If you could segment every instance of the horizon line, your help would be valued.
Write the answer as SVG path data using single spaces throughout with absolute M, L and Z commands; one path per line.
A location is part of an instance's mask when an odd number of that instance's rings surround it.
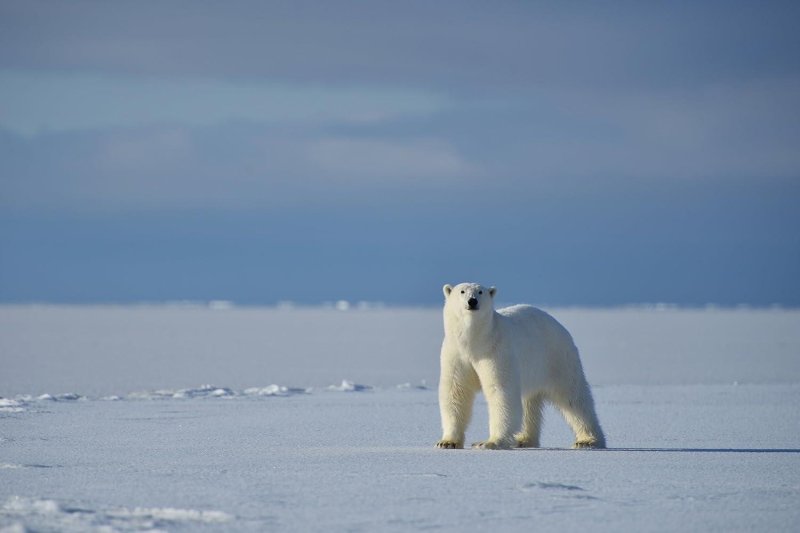
M 442 304 L 432 303 L 394 303 L 382 301 L 354 300 L 324 300 L 313 302 L 282 300 L 271 302 L 239 302 L 227 299 L 102 300 L 65 301 L 33 300 L 0 300 L 0 307 L 166 307 L 202 308 L 220 311 L 238 309 L 281 309 L 285 310 L 320 309 L 344 312 L 351 311 L 386 310 L 421 309 L 439 309 Z M 613 310 L 674 311 L 738 311 L 800 311 L 800 305 L 776 303 L 768 304 L 752 304 L 748 303 L 722 304 L 711 302 L 702 304 L 663 302 L 631 302 L 618 304 L 563 303 L 559 304 L 543 303 L 529 304 L 538 307 L 556 309 Z M 508 302 L 500 302 L 497 308 L 517 304 Z

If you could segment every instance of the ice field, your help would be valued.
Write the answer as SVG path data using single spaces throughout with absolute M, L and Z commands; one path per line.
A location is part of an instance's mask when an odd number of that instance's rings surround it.
M 572 436 L 558 413 L 547 411 L 541 449 L 501 451 L 434 450 L 440 432 L 436 390 L 441 323 L 440 309 L 229 308 L 223 305 L 94 306 L 0 306 L 0 530 L 5 531 L 477 531 L 577 531 L 797 531 L 800 522 L 800 310 L 631 308 L 623 309 L 548 309 L 571 331 L 580 349 L 610 450 L 570 451 Z M 487 424 L 485 405 L 480 397 L 467 441 L 484 438 Z

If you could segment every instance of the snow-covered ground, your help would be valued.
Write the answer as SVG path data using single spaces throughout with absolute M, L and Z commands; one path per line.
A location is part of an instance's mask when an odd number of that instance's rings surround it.
M 571 435 L 558 413 L 547 411 L 542 449 L 502 451 L 436 450 L 439 428 L 436 392 L 441 321 L 438 309 L 250 309 L 189 306 L 72 307 L 0 306 L 0 531 L 206 530 L 249 531 L 402 531 L 432 529 L 451 531 L 595 530 L 608 531 L 798 531 L 800 519 L 800 310 L 555 309 L 550 311 L 571 330 L 579 346 L 611 450 L 570 451 Z M 479 401 L 468 439 L 485 437 L 487 419 L 485 405 Z

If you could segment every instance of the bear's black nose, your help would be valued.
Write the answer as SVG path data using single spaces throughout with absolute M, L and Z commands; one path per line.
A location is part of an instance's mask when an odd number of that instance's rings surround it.
M 476 298 L 472 297 L 470 297 L 467 303 L 470 309 L 477 309 L 478 305 L 478 301 Z

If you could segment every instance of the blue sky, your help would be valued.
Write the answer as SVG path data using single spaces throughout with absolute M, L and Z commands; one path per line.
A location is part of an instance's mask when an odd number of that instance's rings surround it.
M 477 2 L 6 2 L 0 3 L 0 301 L 110 302 L 227 299 L 255 305 L 287 300 L 310 303 L 341 299 L 382 301 L 392 304 L 436 304 L 442 283 L 472 280 L 499 286 L 500 300 L 556 304 L 614 305 L 632 303 L 800 305 L 800 61 L 800 9 L 792 2 L 589 3 Z

